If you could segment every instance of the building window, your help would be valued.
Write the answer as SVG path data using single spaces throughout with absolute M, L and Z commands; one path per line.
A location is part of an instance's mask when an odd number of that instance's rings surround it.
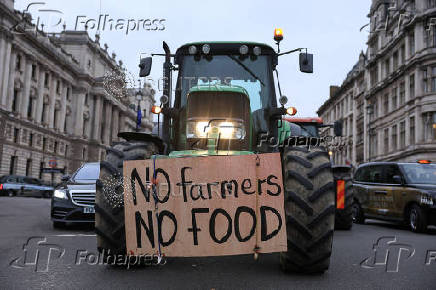
M 436 0 L 427 0 L 427 8 L 432 8 L 436 7 Z
M 54 153 L 57 154 L 58 150 L 58 143 L 56 140 L 54 143 Z
M 427 140 L 436 140 L 436 112 L 429 112 L 424 114 L 423 113 L 424 125 L 424 139 Z
M 86 149 L 86 147 L 83 147 L 82 150 L 82 159 L 85 160 L 86 158 L 86 152 L 87 154 Z
M 403 43 L 400 49 L 401 57 L 401 64 L 404 64 L 406 59 L 406 55 L 405 46 Z
M 17 161 L 17 156 L 11 156 L 10 162 L 9 175 L 14 175 L 16 173 Z
M 13 112 L 17 112 L 17 108 L 18 110 L 17 105 L 18 95 L 19 91 L 16 89 L 14 89 L 12 103 L 12 110 Z
M 26 176 L 31 176 L 32 163 L 32 159 L 27 159 L 26 164 Z
M 375 157 L 377 154 L 377 147 L 378 143 L 377 139 L 377 135 L 374 129 L 371 129 L 370 132 L 369 136 L 370 148 L 370 157 Z
M 31 146 L 33 146 L 34 133 L 30 133 L 29 136 L 29 146 L 33 147 Z
M 393 55 L 393 71 L 396 71 L 398 67 L 398 51 L 395 51 Z
M 423 69 L 422 71 L 423 75 L 423 92 L 426 93 L 428 92 L 428 76 L 427 69 Z
M 43 147 L 42 145 L 43 149 L 42 147 L 43 151 L 46 151 L 47 147 L 47 139 L 45 136 L 43 139 Z
M 32 64 L 31 75 L 32 79 L 35 80 L 36 80 L 36 65 L 34 64 Z
M 390 70 L 390 60 L 388 57 L 385 61 L 385 65 L 384 63 L 385 69 L 385 77 L 387 78 L 389 76 Z
M 371 86 L 375 86 L 375 85 L 378 81 L 378 70 L 376 66 L 374 67 L 370 70 L 370 76 Z
M 389 96 L 387 93 L 384 97 L 383 106 L 384 114 L 387 114 L 389 111 Z
M 392 135 L 391 133 L 392 139 L 391 138 L 392 147 L 392 151 L 396 151 L 397 149 L 397 125 L 394 125 L 392 128 Z
M 401 106 L 404 105 L 405 101 L 405 83 L 403 82 L 401 82 L 400 85 L 399 101 L 399 105 Z
M 30 118 L 32 117 L 33 104 L 33 100 L 31 97 L 28 101 L 27 112 L 27 117 Z
M 397 89 L 395 86 L 392 90 L 392 110 L 395 110 L 397 107 Z
M 415 38 L 414 31 L 412 30 L 409 34 L 409 57 L 412 57 L 415 53 Z M 413 29 L 415 28 L 411 28 Z
M 40 162 L 39 178 L 40 179 L 42 179 L 43 170 L 44 166 L 44 162 Z
M 21 55 L 19 54 L 17 54 L 16 59 L 15 68 L 16 70 L 21 71 Z
M 49 87 L 49 73 L 45 73 L 44 87 L 47 88 Z
M 88 101 L 89 97 L 88 99 L 88 94 L 85 94 L 85 105 L 88 105 Z
M 61 81 L 57 80 L 56 85 L 56 90 L 57 94 L 60 94 L 60 82 Z
M 58 128 L 57 123 L 58 123 L 58 119 L 60 112 L 59 110 L 55 110 L 54 115 L 54 128 Z
M 415 97 L 415 75 L 413 74 L 412 73 L 409 77 L 409 97 L 410 99 Z
M 71 88 L 67 87 L 66 94 L 66 98 L 69 102 L 70 100 L 70 89 Z
M 19 128 L 14 128 L 14 136 L 13 141 L 14 143 L 18 143 L 19 137 L 19 130 L 20 132 Z
M 409 143 L 411 144 L 415 144 L 415 117 L 410 117 L 409 122 L 410 132 L 409 139 L 410 137 Z
M 384 151 L 386 155 L 389 151 L 389 130 L 387 127 L 384 131 Z
M 432 92 L 435 92 L 436 90 L 436 67 L 432 67 L 431 83 L 431 88 Z
M 400 148 L 405 148 L 405 131 L 406 133 L 405 125 L 405 121 L 404 121 L 400 123 Z
M 65 157 L 68 157 L 68 152 L 69 148 L 68 144 L 66 145 L 65 146 Z

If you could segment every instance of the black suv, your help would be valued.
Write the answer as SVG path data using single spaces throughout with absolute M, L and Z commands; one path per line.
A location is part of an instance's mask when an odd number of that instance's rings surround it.
M 96 181 L 99 177 L 100 166 L 99 163 L 84 163 L 71 177 L 67 176 L 63 177 L 63 181 L 54 191 L 51 204 L 51 217 L 54 227 L 63 227 L 67 222 L 72 223 L 94 223 L 95 215 L 94 205 L 95 203 L 95 191 Z
M 355 199 L 353 206 L 353 220 L 358 223 L 363 223 L 366 218 L 372 218 L 404 222 L 408 224 L 413 232 L 424 232 L 429 224 L 436 225 L 436 165 L 427 160 L 422 160 L 415 163 L 379 162 L 363 164 L 359 166 L 354 176 L 353 184 Z

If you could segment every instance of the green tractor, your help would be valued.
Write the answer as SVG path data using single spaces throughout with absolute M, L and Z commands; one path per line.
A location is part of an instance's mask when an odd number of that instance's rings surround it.
M 280 265 L 284 271 L 302 273 L 321 273 L 329 269 L 335 220 L 335 195 L 334 178 L 328 153 L 324 147 L 285 146 L 286 140 L 278 135 L 283 131 L 282 116 L 296 114 L 295 108 L 286 108 L 287 97 L 276 94 L 274 76 L 278 62 L 279 56 L 303 49 L 298 49 L 282 53 L 277 52 L 266 44 L 250 42 L 200 42 L 183 45 L 172 55 L 165 41 L 163 46 L 165 61 L 163 66 L 164 80 L 162 106 L 153 108 L 153 112 L 163 114 L 163 121 L 157 135 L 135 132 L 121 132 L 118 136 L 126 141 L 115 144 L 108 150 L 106 160 L 101 163 L 100 178 L 97 184 L 95 211 L 95 227 L 98 249 L 108 259 L 116 255 L 126 255 L 126 237 L 122 174 L 124 161 L 163 158 L 174 160 L 178 158 L 203 156 L 239 156 L 247 154 L 264 154 L 273 152 L 280 154 L 283 183 L 284 209 L 283 225 L 286 230 L 287 252 L 280 252 Z M 300 70 L 310 74 L 313 70 L 313 55 L 300 51 Z M 140 64 L 140 77 L 150 75 L 151 58 L 143 58 Z M 178 72 L 174 98 L 171 87 L 173 70 Z M 219 140 L 207 136 L 212 132 L 219 133 Z M 278 45 L 282 35 L 276 34 L 275 39 Z

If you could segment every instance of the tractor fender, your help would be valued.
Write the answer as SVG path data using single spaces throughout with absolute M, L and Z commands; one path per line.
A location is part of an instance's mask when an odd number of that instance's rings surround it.
M 118 137 L 122 138 L 129 142 L 134 141 L 152 142 L 153 143 L 157 146 L 159 150 L 159 154 L 165 154 L 167 150 L 167 145 L 159 136 L 152 134 L 140 132 L 120 132 L 119 134 L 118 132 Z
M 332 169 L 335 179 L 344 179 L 351 178 L 352 176 L 352 167 L 348 165 L 332 165 Z

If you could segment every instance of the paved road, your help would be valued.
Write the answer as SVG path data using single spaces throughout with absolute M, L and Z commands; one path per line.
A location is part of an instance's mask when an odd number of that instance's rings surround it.
M 0 197 L 0 288 L 30 289 L 35 288 L 81 288 L 108 289 L 131 288 L 165 288 L 208 289 L 246 288 L 250 289 L 295 288 L 309 289 L 314 288 L 350 289 L 355 288 L 375 289 L 379 288 L 430 289 L 436 287 L 436 228 L 431 228 L 427 234 L 415 234 L 398 225 L 374 221 L 368 221 L 366 225 L 355 225 L 352 230 L 335 232 L 334 243 L 334 251 L 329 271 L 322 275 L 309 276 L 283 274 L 279 268 L 277 254 L 262 255 L 258 262 L 250 255 L 210 258 L 179 258 L 169 260 L 165 266 L 125 269 L 101 265 L 93 265 L 92 253 L 97 253 L 95 236 L 92 227 L 72 226 L 62 230 L 53 229 L 49 217 L 50 200 L 46 199 L 10 197 Z M 390 245 L 387 263 L 383 263 L 383 259 L 378 259 L 375 266 L 371 259 L 361 265 L 362 261 L 374 255 L 373 245 L 382 237 L 391 237 L 380 241 L 377 254 L 384 258 L 387 251 L 387 243 L 395 237 L 397 241 Z M 91 254 L 86 262 L 76 257 L 79 250 L 79 257 L 86 251 Z M 426 266 L 428 250 L 433 250 L 431 264 Z M 33 263 L 38 252 L 39 256 L 38 264 Z M 398 273 L 396 269 L 398 257 L 399 255 Z M 48 248 L 53 249 L 48 256 Z

